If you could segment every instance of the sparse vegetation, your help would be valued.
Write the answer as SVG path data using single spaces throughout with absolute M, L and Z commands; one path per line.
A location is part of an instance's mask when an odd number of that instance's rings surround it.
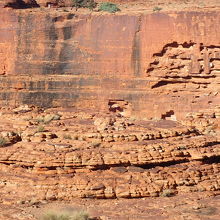
M 7 145 L 7 141 L 4 137 L 0 136 L 0 147 L 3 147 Z
M 99 7 L 99 11 L 104 11 L 108 12 L 113 13 L 120 11 L 120 10 L 116 4 L 109 2 L 103 2 Z
M 97 3 L 93 0 L 72 0 L 73 2 L 73 7 L 77 8 L 75 9 L 78 10 L 78 8 L 90 8 L 88 9 L 93 10 L 97 5 Z
M 49 212 L 44 215 L 43 216 L 40 220 L 71 220 L 70 215 L 66 213 L 67 214 L 63 213 L 59 214 L 53 212 Z
M 162 8 L 157 6 L 156 6 L 153 8 L 153 12 L 158 12 L 162 10 Z
M 53 120 L 60 120 L 61 116 L 62 115 L 56 114 L 54 115 L 53 116 Z
M 85 211 L 77 211 L 71 212 L 67 211 L 63 212 L 53 211 L 49 211 L 49 212 L 43 215 L 40 219 L 41 220 L 88 220 L 89 218 L 89 216 L 87 212 Z
M 97 140 L 93 140 L 91 143 L 91 146 L 94 147 L 99 147 L 101 145 L 101 141 Z
M 71 220 L 88 220 L 89 218 L 89 216 L 87 212 L 85 211 L 77 211 L 79 212 L 74 212 L 71 217 Z
M 53 120 L 60 120 L 60 118 L 61 116 L 57 114 L 51 114 L 53 115 L 49 114 L 47 115 L 38 117 L 36 120 L 38 123 L 42 123 L 47 124 L 51 122 Z
M 43 123 L 44 121 L 44 117 L 40 117 L 40 116 L 36 118 L 36 121 L 39 123 Z
M 45 127 L 43 125 L 39 125 L 36 131 L 37 132 L 44 132 L 45 131 Z
M 51 122 L 53 119 L 54 121 L 54 115 L 46 115 L 44 118 L 44 123 L 47 124 Z
M 173 190 L 169 189 L 167 189 L 163 190 L 163 192 L 161 194 L 162 197 L 170 197 L 174 195 L 174 194 Z
M 68 139 L 71 140 L 72 138 L 70 134 L 64 134 L 63 137 L 64 139 Z

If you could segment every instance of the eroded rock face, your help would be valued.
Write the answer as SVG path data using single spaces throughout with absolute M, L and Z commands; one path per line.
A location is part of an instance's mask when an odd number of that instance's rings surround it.
M 3 0 L 1 3 L 0 8 L 3 7 L 7 8 L 20 9 L 30 8 L 39 7 L 39 6 L 35 0 Z
M 47 13 L 41 12 L 9 11 L 1 10 L 3 18 L 0 22 L 1 31 L 0 38 L 2 43 L 0 47 L 1 57 L 0 67 L 2 91 L 0 97 L 2 104 L 16 105 L 20 103 L 29 104 L 35 104 L 47 107 L 54 106 L 73 106 L 77 108 L 104 109 L 109 110 L 109 103 L 127 103 L 127 110 L 122 110 L 121 113 L 149 119 L 158 119 L 170 117 L 174 120 L 182 119 L 190 112 L 195 112 L 209 108 L 214 108 L 219 102 L 219 56 L 220 50 L 219 41 L 220 37 L 218 29 L 219 25 L 219 11 L 193 12 L 159 13 L 140 15 L 124 15 L 120 14 L 112 16 L 95 13 L 91 15 L 77 14 L 74 10 L 70 12 L 61 12 L 49 8 Z
M 158 13 L 150 14 L 122 14 L 114 15 L 94 13 L 90 14 L 76 13 L 72 11 L 59 11 L 54 9 L 36 10 L 16 10 L 0 9 L 2 18 L 0 22 L 0 88 L 0 105 L 9 107 L 1 109 L 1 132 L 17 133 L 21 139 L 11 142 L 11 145 L 0 149 L 1 192 L 4 202 L 34 197 L 40 200 L 50 200 L 57 199 L 70 200 L 74 197 L 109 198 L 158 196 L 165 190 L 171 190 L 175 193 L 197 191 L 219 191 L 219 164 L 220 70 L 220 37 L 219 26 L 220 16 L 219 11 Z M 55 108 L 47 111 L 31 105 Z M 58 110 L 59 106 L 72 108 Z
M 219 119 L 210 117 L 198 118 L 192 115 L 184 120 L 179 122 L 168 120 L 150 121 L 130 119 L 133 123 L 128 123 L 129 119 L 113 113 L 109 114 L 100 113 L 76 112 L 64 109 L 52 109 L 44 110 L 37 108 L 23 106 L 13 111 L 6 109 L 1 109 L 1 135 L 6 134 L 7 137 L 15 137 L 15 131 L 19 134 L 19 139 L 4 147 L 0 148 L 0 162 L 1 184 L 0 192 L 2 203 L 14 203 L 18 201 L 28 201 L 33 197 L 37 200 L 70 200 L 75 197 L 90 198 L 128 198 L 158 196 L 170 191 L 174 194 L 181 192 L 206 191 L 218 192 L 220 188 L 219 175 L 220 170 L 219 161 L 220 153 L 219 148 L 220 144 L 218 123 Z M 100 129 L 100 122 L 105 123 L 105 129 Z M 117 127 L 122 125 L 126 125 L 121 130 Z

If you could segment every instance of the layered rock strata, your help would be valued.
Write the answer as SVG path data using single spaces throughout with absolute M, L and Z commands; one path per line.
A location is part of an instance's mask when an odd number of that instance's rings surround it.
M 104 114 L 66 111 L 61 110 L 52 114 L 53 109 L 44 111 L 25 107 L 17 109 L 13 112 L 6 110 L 2 110 L 2 130 L 15 131 L 19 134 L 20 138 L 8 145 L 0 147 L 0 166 L 1 180 L 0 197 L 2 202 L 7 203 L 22 201 L 28 201 L 34 198 L 38 200 L 70 200 L 75 197 L 90 198 L 127 198 L 157 196 L 162 195 L 164 191 L 169 191 L 173 194 L 180 192 L 205 191 L 219 192 L 220 182 L 219 176 L 220 168 L 219 163 L 220 153 L 219 149 L 220 145 L 218 119 L 206 118 L 209 123 L 209 130 L 207 124 L 197 126 L 190 120 L 191 125 L 185 125 L 187 120 L 180 123 L 167 120 L 154 121 L 143 121 L 133 120 L 112 114 Z M 202 121 L 198 118 L 193 121 Z
M 220 115 L 220 52 L 219 11 L 149 13 L 136 13 L 126 14 L 122 12 L 115 15 L 104 14 L 97 12 L 76 13 L 70 9 L 48 9 L 16 10 L 0 9 L 1 16 L 0 25 L 0 102 L 1 106 L 0 165 L 1 178 L 0 199 L 5 203 L 30 200 L 34 197 L 39 200 L 50 200 L 55 199 L 70 200 L 74 197 L 93 198 L 125 198 L 157 196 L 168 190 L 172 194 L 180 192 L 205 191 L 219 191 L 220 185 L 219 175 Z M 32 104 L 51 109 L 46 110 L 32 106 Z M 21 103 L 27 105 L 18 107 Z
M 185 118 L 187 113 L 215 107 L 219 102 L 219 74 L 220 56 L 219 11 L 187 12 L 169 12 L 148 14 L 132 13 L 128 15 L 122 12 L 115 15 L 104 14 L 97 12 L 89 14 L 81 14 L 71 10 L 51 9 L 13 10 L 1 9 L 0 34 L 0 55 L 1 91 L 0 96 L 1 104 L 15 106 L 23 103 L 40 105 L 45 107 L 60 106 L 72 106 L 76 108 L 109 109 L 112 102 L 120 105 L 121 102 L 127 102 L 127 108 L 120 107 L 123 114 L 149 119 L 161 119 L 168 116 L 178 120 Z

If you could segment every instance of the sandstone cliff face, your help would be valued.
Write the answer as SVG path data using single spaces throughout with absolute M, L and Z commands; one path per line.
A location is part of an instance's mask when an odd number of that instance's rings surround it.
M 1 201 L 5 202 L 26 201 L 33 197 L 39 200 L 50 200 L 55 199 L 70 200 L 74 197 L 99 198 L 126 198 L 158 196 L 165 190 L 173 190 L 173 193 L 199 191 L 220 191 L 219 175 L 220 169 L 219 163 L 220 81 L 220 34 L 219 29 L 220 15 L 219 11 L 193 12 L 181 12 L 145 14 L 133 13 L 129 15 L 121 13 L 114 15 L 95 13 L 88 14 L 52 9 L 18 10 L 0 9 L 2 18 L 0 22 L 0 100 L 1 108 L 0 116 L 1 124 L 0 136 L 6 143 L 0 147 Z M 46 110 L 26 105 L 12 110 L 13 107 L 21 104 L 32 104 L 45 107 L 65 107 Z M 149 121 L 146 119 L 158 119 Z
M 87 108 L 98 108 L 107 109 L 110 100 L 121 100 L 129 103 L 132 114 L 141 115 L 147 118 L 160 118 L 164 115 L 172 113 L 177 119 L 182 118 L 189 112 L 196 111 L 214 106 L 219 102 L 219 79 L 220 51 L 219 12 L 182 12 L 126 15 L 122 14 L 114 15 L 94 13 L 90 14 L 77 14 L 73 12 L 59 12 L 47 10 L 43 13 L 37 10 L 33 11 L 12 11 L 1 8 L 0 59 L 1 86 L 2 90 L 0 96 L 2 104 L 16 105 L 22 103 L 34 103 L 45 107 L 58 106 L 73 106 Z

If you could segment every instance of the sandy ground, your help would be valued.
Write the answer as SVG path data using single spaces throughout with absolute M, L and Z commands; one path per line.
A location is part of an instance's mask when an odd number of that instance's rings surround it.
M 201 193 L 193 193 L 181 194 L 171 197 L 142 198 L 140 199 L 116 199 L 112 200 L 88 199 L 75 199 L 68 203 L 60 201 L 36 203 L 32 202 L 24 204 L 19 204 L 15 205 L 5 204 L 0 204 L 0 219 L 5 220 L 31 220 L 40 219 L 43 213 L 47 213 L 50 210 L 86 210 L 90 215 L 90 217 L 105 220 L 220 220 L 220 196 L 213 192 L 206 193 L 199 192 Z

